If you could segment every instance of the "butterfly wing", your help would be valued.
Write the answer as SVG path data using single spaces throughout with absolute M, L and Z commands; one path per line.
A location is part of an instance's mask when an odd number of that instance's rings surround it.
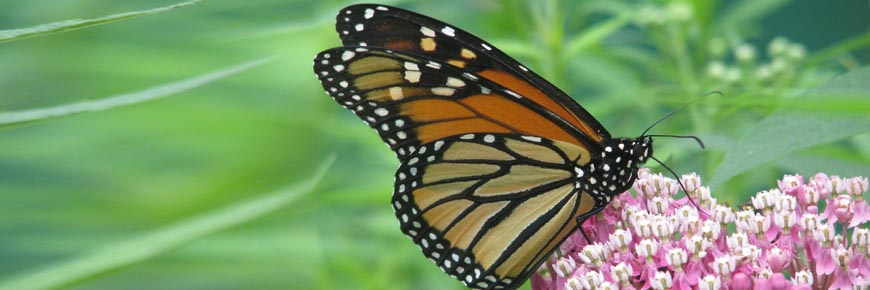
M 610 134 L 595 118 L 562 91 L 492 45 L 467 32 L 426 16 L 397 8 L 370 4 L 360 4 L 343 8 L 336 17 L 336 29 L 344 45 L 354 45 L 386 48 L 426 56 L 476 74 L 530 99 L 553 114 L 554 121 L 570 124 L 575 133 L 592 140 L 585 145 L 592 146 L 604 139 L 610 138 Z
M 451 136 L 472 133 L 512 133 L 522 135 L 532 135 L 571 143 L 586 147 L 587 138 L 572 133 L 573 127 L 554 119 L 552 112 L 523 96 L 487 79 L 441 62 L 401 52 L 372 47 L 346 47 L 323 51 L 316 57 L 314 68 L 328 94 L 379 132 L 381 137 L 400 157 L 414 151 L 420 145 Z
M 439 267 L 474 289 L 515 289 L 523 283 L 576 226 L 575 217 L 588 215 L 601 209 L 607 202 L 587 193 L 589 186 L 580 184 L 573 174 L 579 168 L 589 166 L 602 151 L 600 140 L 610 139 L 609 133 L 583 109 L 563 93 L 492 46 L 467 33 L 430 18 L 396 8 L 376 5 L 354 5 L 339 12 L 337 28 L 346 46 L 323 51 L 315 58 L 314 69 L 328 94 L 374 129 L 397 155 L 402 164 L 396 174 L 393 205 L 403 230 Z
M 450 275 L 475 289 L 514 289 L 520 286 L 570 233 L 577 226 L 575 217 L 603 207 L 604 203 L 581 190 L 574 177 L 575 164 L 587 164 L 590 158 L 588 151 L 570 143 L 543 138 L 510 134 L 469 134 L 460 136 L 453 136 L 425 144 L 403 161 L 397 172 L 392 203 L 403 232 L 418 244 L 425 255 Z

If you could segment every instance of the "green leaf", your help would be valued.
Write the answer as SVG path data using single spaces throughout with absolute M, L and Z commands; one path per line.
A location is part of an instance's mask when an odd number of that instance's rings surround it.
M 95 275 L 151 259 L 199 238 L 255 219 L 283 208 L 295 201 L 304 194 L 313 191 L 334 161 L 336 156 L 329 156 L 319 166 L 310 177 L 281 190 L 193 217 L 144 234 L 142 236 L 111 244 L 65 261 L 60 261 L 26 273 L 16 278 L 0 283 L 0 289 L 4 290 L 45 289 L 56 288 L 89 278 Z
M 14 41 L 30 37 L 41 36 L 53 33 L 84 28 L 141 16 L 158 13 L 195 4 L 203 0 L 193 0 L 185 2 L 163 7 L 146 10 L 137 11 L 115 14 L 97 18 L 89 19 L 74 19 L 55 22 L 44 24 L 26 28 L 6 30 L 0 30 L 0 42 Z
M 0 129 L 19 124 L 56 118 L 85 112 L 98 111 L 157 99 L 190 90 L 220 79 L 242 72 L 262 64 L 267 63 L 278 57 L 272 56 L 251 61 L 196 77 L 154 87 L 141 91 L 119 95 L 93 101 L 83 101 L 54 107 L 10 112 L 0 112 Z
M 870 107 L 870 81 L 870 67 L 864 67 L 833 79 L 818 87 L 807 91 L 799 96 L 786 100 L 786 104 L 779 110 L 770 115 L 748 130 L 726 153 L 714 175 L 711 186 L 716 187 L 733 177 L 751 169 L 782 157 L 796 150 L 830 142 L 870 131 L 870 115 L 863 111 L 826 110 L 825 106 L 814 110 L 803 109 L 787 103 L 818 102 L 822 100 L 829 103 L 843 102 L 866 108 Z

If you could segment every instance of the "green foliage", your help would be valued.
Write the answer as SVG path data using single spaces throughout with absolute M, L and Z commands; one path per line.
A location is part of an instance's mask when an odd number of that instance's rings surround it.
M 326 97 L 311 71 L 311 60 L 318 51 L 338 45 L 332 17 L 345 1 L 174 1 L 0 1 L 0 97 L 0 263 L 0 289 L 51 288 L 106 289 L 461 289 L 457 282 L 437 270 L 398 230 L 389 204 L 395 160 L 374 133 Z M 445 21 L 486 38 L 571 94 L 616 136 L 635 136 L 665 113 L 711 91 L 724 95 L 711 94 L 654 128 L 652 133 L 700 135 L 708 145 L 707 151 L 678 139 L 656 138 L 656 155 L 681 174 L 696 171 L 717 185 L 712 194 L 739 203 L 753 191 L 774 186 L 773 180 L 786 173 L 812 174 L 818 171 L 849 176 L 870 171 L 870 120 L 870 96 L 866 23 L 857 11 L 867 7 L 828 9 L 850 27 L 826 27 L 825 14 L 788 14 L 788 10 L 816 4 L 785 0 L 525 1 L 518 0 L 470 1 L 390 1 Z M 806 17 L 821 18 L 812 32 L 772 24 L 805 22 Z M 335 151 L 341 157 L 332 169 L 311 174 Z M 312 189 L 324 172 L 322 185 Z

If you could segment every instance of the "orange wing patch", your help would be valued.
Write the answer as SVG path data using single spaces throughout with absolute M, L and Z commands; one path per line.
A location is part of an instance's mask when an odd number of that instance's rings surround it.
M 525 81 L 516 77 L 515 75 L 504 71 L 493 69 L 490 69 L 479 72 L 478 74 L 513 91 L 514 91 L 555 113 L 573 125 L 596 142 L 600 142 L 602 138 L 594 129 L 584 122 L 581 122 L 577 116 L 567 110 L 561 105 L 545 94 L 539 89 Z

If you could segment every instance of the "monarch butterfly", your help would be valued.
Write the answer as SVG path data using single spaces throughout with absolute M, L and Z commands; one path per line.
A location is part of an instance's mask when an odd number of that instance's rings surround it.
M 652 157 L 652 138 L 644 134 L 636 138 L 612 138 L 606 129 L 588 112 L 562 91 L 490 44 L 458 28 L 416 13 L 383 5 L 362 4 L 347 7 L 338 12 L 336 28 L 344 46 L 322 51 L 314 59 L 314 70 L 328 95 L 377 131 L 383 140 L 396 154 L 401 163 L 396 173 L 392 203 L 402 231 L 420 247 L 424 254 L 444 271 L 473 289 L 517 289 L 583 221 L 602 210 L 614 196 L 627 190 L 636 178 L 638 167 Z

